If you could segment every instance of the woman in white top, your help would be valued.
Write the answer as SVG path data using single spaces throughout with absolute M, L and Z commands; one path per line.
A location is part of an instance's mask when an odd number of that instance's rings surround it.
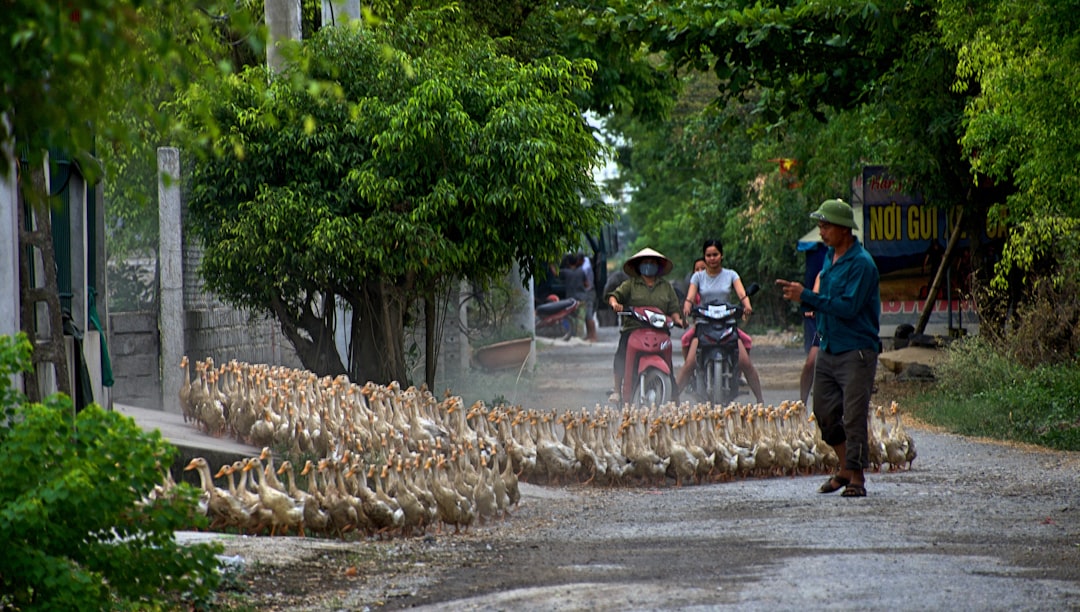
M 701 304 L 740 303 L 744 310 L 742 319 L 747 320 L 752 312 L 750 300 L 737 272 L 722 267 L 723 250 L 722 243 L 716 239 L 707 239 L 703 245 L 703 253 L 705 261 L 705 269 L 694 273 L 691 278 L 686 298 L 683 304 L 684 319 L 688 317 L 693 304 L 697 303 L 699 295 Z M 751 337 L 739 329 L 739 369 L 744 374 L 749 385 L 758 402 L 762 404 L 763 398 L 759 376 L 750 359 L 748 351 L 751 347 Z M 696 363 L 698 341 L 693 337 L 683 366 L 676 378 L 677 387 L 681 391 L 693 373 Z

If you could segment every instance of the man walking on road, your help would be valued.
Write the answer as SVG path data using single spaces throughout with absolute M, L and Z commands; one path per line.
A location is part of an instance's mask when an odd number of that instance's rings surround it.
M 828 248 L 820 275 L 820 287 L 818 292 L 805 288 L 801 283 L 776 279 L 785 299 L 801 303 L 816 315 L 820 340 L 814 383 L 814 412 L 824 440 L 833 447 L 841 461 L 841 470 L 820 487 L 819 492 L 830 493 L 843 489 L 842 497 L 866 497 L 865 469 L 869 467 L 868 413 L 878 357 L 881 349 L 879 323 L 880 313 L 879 274 L 873 259 L 854 235 L 855 222 L 852 208 L 840 199 L 824 201 L 810 217 L 817 220 L 822 241 Z

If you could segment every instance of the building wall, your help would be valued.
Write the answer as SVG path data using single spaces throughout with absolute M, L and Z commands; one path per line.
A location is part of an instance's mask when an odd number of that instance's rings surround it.
M 275 321 L 261 317 L 251 318 L 250 313 L 227 306 L 204 291 L 202 280 L 188 270 L 197 269 L 197 253 L 185 252 L 184 335 L 185 354 L 194 362 L 210 357 L 219 365 L 233 359 L 253 363 L 264 363 L 300 369 L 303 365 Z M 178 405 L 164 406 L 162 402 L 174 402 L 175 398 L 161 396 L 163 375 L 180 373 L 179 363 L 160 363 L 161 348 L 156 311 L 135 312 L 111 312 L 109 316 L 109 347 L 115 383 L 112 389 L 112 402 L 159 410 L 178 411 Z M 467 346 L 462 341 L 456 320 L 449 320 L 443 325 L 444 337 L 440 350 L 436 389 L 456 388 L 467 365 Z M 424 381 L 424 341 L 422 317 L 417 317 L 418 327 L 406 332 L 406 347 L 416 347 L 410 354 L 410 376 L 415 385 Z M 448 309 L 447 317 L 457 317 L 456 309 Z

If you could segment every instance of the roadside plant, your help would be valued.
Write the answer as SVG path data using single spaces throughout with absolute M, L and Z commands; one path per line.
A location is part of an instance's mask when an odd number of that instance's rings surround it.
M 0 397 L 6 418 L 0 433 L 0 540 L 6 548 L 0 559 L 0 608 L 27 610 L 115 610 L 167 608 L 208 601 L 220 581 L 215 554 L 221 550 L 217 544 L 180 545 L 174 538 L 174 531 L 206 522 L 197 509 L 197 491 L 185 483 L 162 489 L 165 472 L 177 450 L 156 432 L 144 432 L 129 418 L 93 404 L 76 415 L 66 394 L 52 394 L 42 403 L 27 403 L 12 386 L 12 373 L 29 370 L 30 344 L 22 334 L 14 338 L 0 335 Z

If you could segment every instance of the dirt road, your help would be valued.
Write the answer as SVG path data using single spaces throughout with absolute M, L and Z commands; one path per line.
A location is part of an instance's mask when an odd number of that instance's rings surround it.
M 645 489 L 523 486 L 523 502 L 509 519 L 470 529 L 466 535 L 432 534 L 418 538 L 343 543 L 309 538 L 226 538 L 227 555 L 248 569 L 238 584 L 259 609 L 295 610 L 434 609 L 506 610 L 527 609 L 598 610 L 750 609 L 775 610 L 894 608 L 920 610 L 1080 610 L 1080 457 L 1076 455 L 984 442 L 913 428 L 919 456 L 910 471 L 868 475 L 868 497 L 854 500 L 815 492 L 823 477 L 750 479 L 712 485 Z M 517 394 L 517 402 L 542 408 L 589 406 L 603 400 L 610 385 L 610 356 L 614 349 L 610 332 L 602 344 L 559 343 L 542 349 L 535 381 L 508 386 L 503 375 L 479 382 L 478 397 Z M 802 350 L 763 342 L 753 351 L 770 402 L 795 396 Z

